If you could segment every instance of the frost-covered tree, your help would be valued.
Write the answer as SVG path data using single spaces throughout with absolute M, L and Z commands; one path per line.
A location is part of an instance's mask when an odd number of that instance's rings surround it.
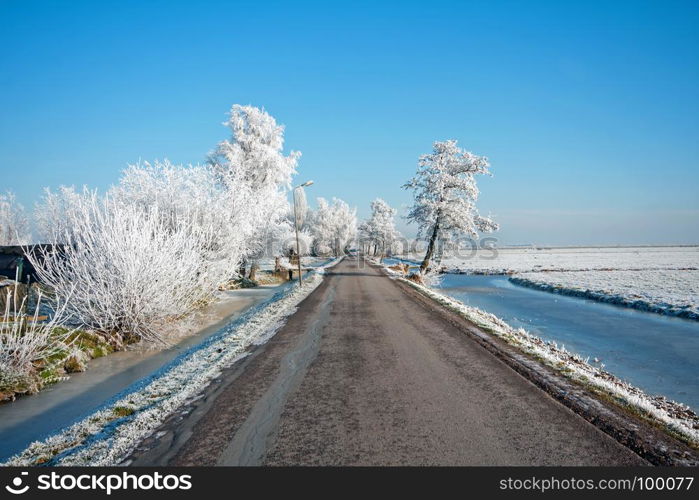
M 379 254 L 382 258 L 392 247 L 394 241 L 400 238 L 400 234 L 396 229 L 394 220 L 397 210 L 392 208 L 382 198 L 378 198 L 371 202 L 371 214 L 370 218 L 362 223 L 359 227 L 364 242 L 373 248 L 373 255 Z
M 50 240 L 63 246 L 30 257 L 41 278 L 54 289 L 56 297 L 63 300 L 70 296 L 67 307 L 77 321 L 111 336 L 117 344 L 123 339 L 159 340 L 170 322 L 188 313 L 211 298 L 219 286 L 230 278 L 248 250 L 247 243 L 251 233 L 250 220 L 256 210 L 247 185 L 239 186 L 235 191 L 219 183 L 217 173 L 209 166 L 181 167 L 166 162 L 131 166 L 125 171 L 119 184 L 102 197 L 84 188 L 82 193 L 65 187 L 55 193 L 47 192 L 37 211 L 44 226 L 54 228 L 49 234 Z
M 259 231 L 255 238 L 257 249 L 252 260 L 248 276 L 250 280 L 255 280 L 258 269 L 258 259 L 262 257 L 267 258 L 273 258 L 277 264 L 282 263 L 282 257 L 289 257 L 297 252 L 296 243 L 296 233 L 294 227 L 294 218 L 289 205 L 289 212 L 282 218 L 267 225 Z M 310 253 L 312 242 L 312 237 L 307 229 L 304 229 L 299 232 L 299 249 L 302 256 Z
M 347 250 L 355 238 L 357 230 L 357 223 L 356 208 L 351 208 L 347 203 L 340 199 L 333 198 L 332 208 L 334 219 L 334 236 L 333 240 L 335 244 L 335 256 L 339 256 Z
M 330 211 L 330 206 L 325 198 L 317 198 L 317 209 L 309 212 L 306 224 L 310 229 L 313 236 L 313 252 L 317 255 L 326 255 L 332 253 L 332 221 Z
M 76 191 L 74 186 L 60 186 L 55 192 L 46 187 L 40 201 L 36 204 L 34 215 L 39 242 L 43 243 L 62 244 L 71 239 L 73 231 L 73 220 L 81 215 L 75 211 L 81 211 L 81 192 Z M 88 189 L 83 186 L 83 190 Z
M 215 266 L 211 271 L 211 278 L 219 284 L 231 278 L 241 261 L 249 251 L 250 239 L 256 228 L 251 224 L 257 209 L 254 203 L 255 199 L 248 184 L 240 184 L 233 189 L 218 182 L 218 175 L 211 165 L 184 166 L 174 165 L 167 161 L 151 164 L 147 163 L 131 166 L 124 171 L 119 184 L 110 190 L 109 195 L 114 201 L 123 205 L 133 205 L 145 212 L 155 206 L 166 227 L 173 233 L 185 226 L 198 232 L 193 237 L 201 241 L 201 257 L 208 267 Z
M 458 147 L 455 140 L 434 142 L 432 153 L 423 155 L 419 159 L 416 175 L 402 187 L 413 191 L 414 202 L 409 211 L 407 219 L 418 224 L 418 236 L 427 238 L 428 243 L 427 250 L 420 268 L 422 275 L 427 271 L 437 243 L 440 238 L 454 238 L 464 234 L 477 239 L 479 232 L 489 232 L 497 229 L 498 225 L 489 218 L 479 215 L 476 205 L 479 193 L 476 183 L 475 174 L 490 174 L 487 158 L 475 155 Z
M 264 252 L 265 243 L 276 230 L 275 226 L 288 214 L 287 194 L 300 156 L 299 152 L 293 151 L 288 155 L 284 155 L 284 126 L 277 124 L 275 119 L 262 109 L 251 106 L 234 105 L 231 109 L 229 121 L 225 123 L 231 130 L 231 138 L 220 142 L 208 159 L 224 185 L 233 192 L 243 189 L 250 191 L 250 202 L 255 209 L 248 222 L 249 232 L 246 256 L 252 261 L 251 272 L 256 266 L 256 261 Z
M 16 197 L 11 191 L 7 191 L 6 194 L 0 194 L 0 246 L 17 245 L 23 245 L 29 243 L 30 235 L 28 220 L 25 214 L 24 207 L 16 201 Z
M 255 261 L 268 247 L 280 255 L 288 251 L 287 237 L 291 231 L 287 195 L 300 153 L 283 154 L 283 129 L 267 112 L 251 106 L 236 106 L 232 108 L 228 124 L 232 138 L 219 144 L 207 165 L 182 167 L 166 161 L 133 165 L 125 170 L 119 183 L 102 196 L 84 187 L 82 192 L 64 186 L 55 192 L 47 190 L 36 210 L 38 225 L 43 241 L 62 245 L 37 250 L 30 258 L 42 280 L 52 287 L 58 300 L 70 297 L 67 307 L 71 315 L 84 325 L 101 331 L 119 343 L 124 340 L 159 340 L 171 323 L 211 299 L 217 288 L 231 277 L 245 259 Z
M 281 221 L 278 225 L 275 226 L 275 231 L 269 241 L 268 247 L 270 256 L 289 256 L 297 252 L 296 243 L 296 234 L 293 223 L 293 216 L 289 216 Z M 311 254 L 313 242 L 313 236 L 309 228 L 305 226 L 298 232 L 299 240 L 299 249 L 302 256 Z
M 33 263 L 42 279 L 54 289 L 56 298 L 71 297 L 68 306 L 73 317 L 83 324 L 111 335 L 116 342 L 127 339 L 160 340 L 169 323 L 209 300 L 220 284 L 228 280 L 244 259 L 259 257 L 269 237 L 289 230 L 285 218 L 290 209 L 286 196 L 300 154 L 283 155 L 283 129 L 264 111 L 248 106 L 233 106 L 228 124 L 232 132 L 231 140 L 221 142 L 207 165 L 183 167 L 165 161 L 133 165 L 125 170 L 119 183 L 101 197 L 85 188 L 82 192 L 63 187 L 56 192 L 47 191 L 36 211 L 38 226 L 45 242 L 62 243 L 60 247 L 38 250 L 44 254 L 33 256 Z M 284 251 L 281 243 L 277 251 Z
M 310 216 L 308 225 L 314 237 L 314 251 L 320 255 L 331 253 L 339 257 L 347 248 L 355 236 L 357 229 L 356 209 L 350 208 L 348 204 L 341 199 L 333 198 L 332 205 L 323 198 L 317 198 L 318 207 Z
M 217 183 L 217 178 L 213 169 L 209 166 L 188 166 L 174 165 L 166 160 L 162 162 L 158 161 L 152 164 L 147 162 L 131 165 L 123 171 L 119 184 L 110 189 L 110 196 L 116 201 L 123 204 L 133 204 L 143 209 L 156 206 L 169 226 L 175 228 L 182 219 L 200 218 L 212 216 L 217 212 L 228 210 L 225 206 L 211 207 L 212 202 L 221 205 L 224 200 L 219 200 L 224 190 Z

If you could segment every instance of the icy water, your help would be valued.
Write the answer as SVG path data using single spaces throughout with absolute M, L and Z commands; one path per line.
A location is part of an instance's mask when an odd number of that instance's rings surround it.
M 214 305 L 203 319 L 210 325 L 194 335 L 184 337 L 165 350 L 135 350 L 119 352 L 90 361 L 88 371 L 71 375 L 69 380 L 52 385 L 35 395 L 18 398 L 15 402 L 0 404 L 0 460 L 5 460 L 23 449 L 32 442 L 48 436 L 93 412 L 110 400 L 128 392 L 155 372 L 215 334 L 256 306 L 268 300 L 284 287 L 294 285 L 288 284 L 275 287 L 262 287 L 226 292 L 230 299 Z
M 568 297 L 514 285 L 505 276 L 461 275 L 445 275 L 440 287 L 442 292 L 464 303 L 495 314 L 514 327 L 520 327 L 546 340 L 551 340 L 591 360 L 598 358 L 610 372 L 651 394 L 660 394 L 688 405 L 699 411 L 699 322 L 670 317 L 575 297 Z

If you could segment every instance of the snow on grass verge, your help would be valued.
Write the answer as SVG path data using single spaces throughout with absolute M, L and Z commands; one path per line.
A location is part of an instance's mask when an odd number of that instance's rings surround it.
M 515 284 L 558 294 L 581 297 L 667 315 L 699 320 L 699 270 L 654 270 L 632 271 L 613 271 L 560 272 L 550 273 L 524 273 L 508 278 Z
M 221 331 L 177 358 L 147 379 L 134 385 L 131 389 L 106 404 L 99 410 L 53 436 L 31 444 L 28 448 L 0 465 L 11 466 L 51 465 L 99 466 L 116 465 L 128 455 L 138 443 L 149 435 L 170 415 L 180 407 L 198 396 L 201 391 L 226 368 L 242 357 L 250 346 L 263 343 L 273 336 L 297 308 L 298 304 L 320 285 L 323 278 L 323 270 L 338 263 L 339 258 L 308 275 L 301 287 L 293 284 L 283 289 L 270 299 L 242 316 Z
M 426 287 L 400 277 L 395 272 L 391 272 L 395 277 L 441 305 L 470 321 L 480 328 L 500 338 L 572 380 L 605 394 L 618 403 L 631 409 L 662 426 L 693 446 L 699 446 L 699 417 L 686 405 L 668 400 L 661 396 L 649 396 L 640 389 L 619 379 L 611 373 L 591 365 L 587 361 L 553 342 L 547 342 L 521 328 L 515 329 L 496 316 L 474 307 L 469 306 Z

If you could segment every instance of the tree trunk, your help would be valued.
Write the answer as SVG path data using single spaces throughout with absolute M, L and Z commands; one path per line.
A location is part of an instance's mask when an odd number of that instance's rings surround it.
M 245 277 L 246 275 L 246 269 L 247 261 L 245 260 L 244 259 L 241 263 L 240 267 L 238 272 L 241 277 Z
M 433 254 L 438 235 L 439 229 L 439 222 L 437 222 L 434 227 L 433 232 L 430 238 L 426 254 L 420 267 L 420 273 L 423 274 L 425 273 L 428 267 Z
M 258 271 L 259 267 L 257 260 L 256 260 L 252 262 L 250 269 L 249 275 L 249 279 L 253 281 L 256 279 L 256 272 Z

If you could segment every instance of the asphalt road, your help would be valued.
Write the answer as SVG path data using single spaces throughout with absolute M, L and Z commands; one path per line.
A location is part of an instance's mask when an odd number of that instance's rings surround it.
M 378 269 L 348 258 L 327 273 L 325 281 L 303 303 L 276 336 L 222 375 L 194 405 L 174 417 L 133 458 L 133 465 L 594 465 L 638 465 L 646 462 L 527 381 L 429 306 L 415 299 Z

